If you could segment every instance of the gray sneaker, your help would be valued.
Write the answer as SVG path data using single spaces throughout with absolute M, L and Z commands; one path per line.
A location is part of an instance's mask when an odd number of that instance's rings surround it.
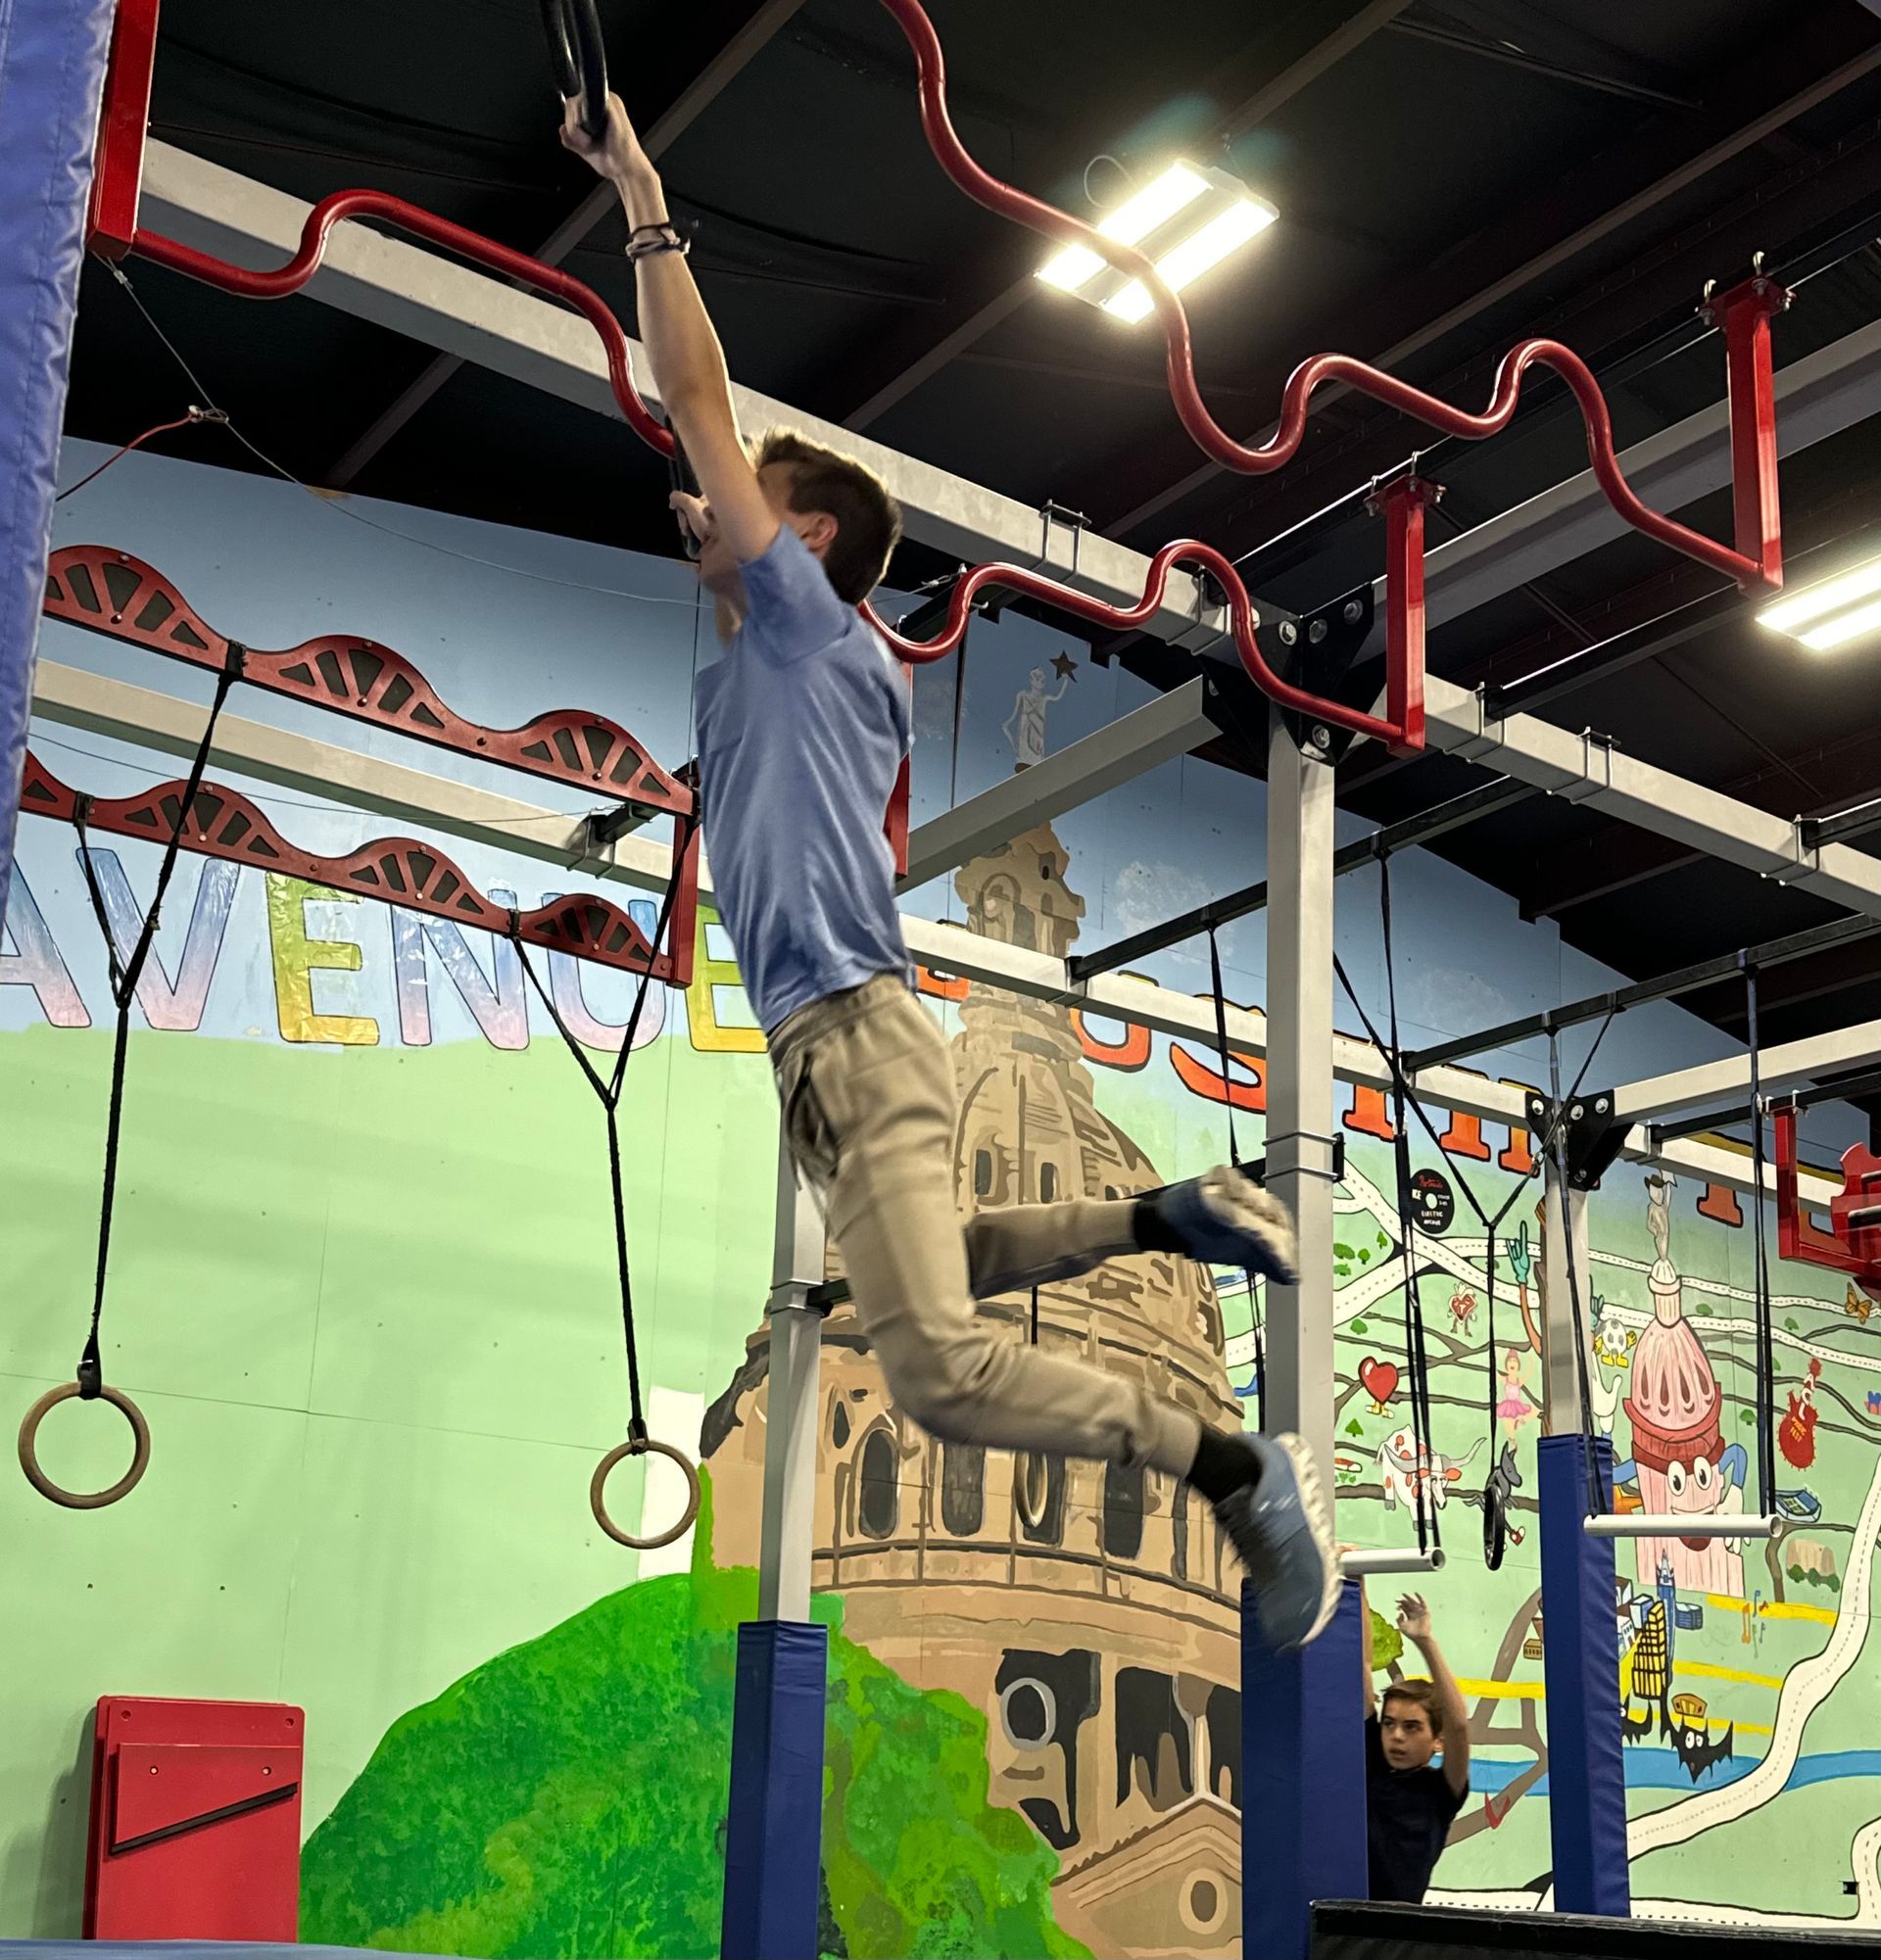
M 1259 1466 L 1259 1479 L 1212 1506 L 1239 1554 L 1254 1587 L 1257 1610 L 1268 1639 L 1278 1649 L 1302 1648 L 1318 1637 L 1333 1616 L 1339 1599 L 1342 1575 L 1324 1488 L 1307 1447 L 1296 1434 L 1269 1436 L 1250 1433 L 1233 1440 L 1251 1453 Z

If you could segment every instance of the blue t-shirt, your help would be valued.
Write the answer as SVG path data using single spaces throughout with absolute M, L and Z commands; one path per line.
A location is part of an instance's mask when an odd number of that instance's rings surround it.
M 883 831 L 885 813 L 912 735 L 909 689 L 899 664 L 856 609 L 839 598 L 820 563 L 787 523 L 763 554 L 743 567 L 745 620 L 723 658 L 699 676 L 697 710 L 702 807 L 712 884 L 754 1013 L 767 1034 L 797 1009 L 888 971 L 912 978 L 893 899 L 893 860 Z

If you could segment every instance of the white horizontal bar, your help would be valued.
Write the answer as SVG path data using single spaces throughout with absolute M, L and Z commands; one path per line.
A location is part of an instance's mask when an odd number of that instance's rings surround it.
M 584 819 L 225 712 L 219 720 L 211 762 L 255 780 L 557 866 L 575 877 L 662 892 L 670 875 L 670 849 L 659 833 L 632 832 L 589 856 L 583 848 Z M 912 957 L 939 973 L 981 981 L 1181 1038 L 1213 1057 L 1218 1041 L 1212 1002 L 1122 973 L 1101 975 L 1074 987 L 1060 959 L 974 933 L 962 927 L 902 913 L 903 930 Z M 203 705 L 41 657 L 36 668 L 32 713 L 38 718 L 187 759 L 197 750 L 207 713 Z M 1519 1129 L 1526 1125 L 1523 1088 L 1445 1065 L 1420 1074 L 1418 1091 L 1426 1103 Z M 1678 1139 L 1654 1156 L 1642 1125 L 1628 1136 L 1625 1155 L 1740 1191 L 1752 1188 L 1749 1158 L 1699 1138 Z M 1334 1033 L 1334 1075 L 1342 1080 L 1387 1090 L 1391 1078 L 1383 1056 L 1366 1040 Z M 1266 1015 L 1230 1004 L 1225 1012 L 1229 1038 L 1235 1052 L 1265 1059 Z M 1804 1196 L 1813 1207 L 1824 1208 L 1841 1183 L 1805 1171 Z M 711 899 L 710 862 L 700 860 L 701 898 Z M 1773 1194 L 1773 1174 L 1766 1166 L 1766 1190 Z
M 1440 1547 L 1422 1553 L 1408 1550 L 1376 1549 L 1344 1552 L 1339 1557 L 1344 1577 L 1357 1578 L 1379 1575 L 1427 1573 L 1443 1570 L 1448 1557 Z
M 1767 813 L 1539 718 L 1518 714 L 1498 723 L 1487 718 L 1482 697 L 1433 676 L 1425 679 L 1429 745 L 1536 787 L 1862 915 L 1881 918 L 1881 860 L 1842 843 L 1805 850 L 1795 822 Z
M 1746 1055 L 1616 1086 L 1616 1115 L 1628 1122 L 1643 1122 L 1669 1112 L 1715 1102 L 1723 1107 L 1749 1096 L 1751 1063 Z M 1881 1020 L 1874 1020 L 1831 1032 L 1761 1049 L 1759 1076 L 1766 1095 L 1828 1076 L 1868 1068 L 1881 1062 Z M 1880 869 L 1881 860 L 1868 860 Z
M 1656 1513 L 1596 1514 L 1582 1519 L 1585 1534 L 1598 1538 L 1627 1540 L 1667 1537 L 1766 1540 L 1774 1536 L 1781 1520 L 1771 1516 L 1744 1515 L 1729 1516 L 1683 1513 Z
M 351 223 L 334 228 L 322 265 L 304 290 L 306 296 L 617 420 L 602 342 L 581 315 L 402 238 Z M 900 502 L 909 535 L 958 559 L 1007 558 L 1043 569 L 1110 601 L 1141 599 L 1149 560 L 1098 535 L 1046 524 L 1040 511 L 741 386 L 733 388 L 739 424 L 751 433 L 782 423 L 857 457 L 882 476 Z M 296 249 L 309 204 L 158 139 L 147 144 L 141 214 L 145 228 L 250 268 L 280 265 Z M 1143 630 L 1167 641 L 1219 639 L 1224 615 L 1201 605 L 1198 581 L 1184 573 L 1171 580 L 1167 602 Z M 658 401 L 642 349 L 631 341 L 637 381 L 651 406 Z M 257 308 L 258 332 L 267 332 L 265 310 Z

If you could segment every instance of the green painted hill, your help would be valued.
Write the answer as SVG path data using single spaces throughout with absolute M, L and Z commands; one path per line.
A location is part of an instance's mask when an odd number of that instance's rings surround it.
M 737 1624 L 756 1614 L 756 1575 L 697 1562 L 691 1574 L 651 1578 L 607 1597 L 534 1641 L 497 1656 L 396 1723 L 303 1854 L 303 1940 L 480 1956 L 708 1956 L 717 1954 Z M 1055 1928 L 1048 1893 L 1058 1861 L 1018 1815 L 987 1804 L 986 1720 L 955 1695 L 917 1691 L 840 1634 L 841 1601 L 822 1599 L 817 1613 L 832 1629 L 824 1810 L 824 1953 L 854 1956 L 1070 1956 L 1084 1953 Z M 708 1509 L 696 1542 L 711 1543 Z

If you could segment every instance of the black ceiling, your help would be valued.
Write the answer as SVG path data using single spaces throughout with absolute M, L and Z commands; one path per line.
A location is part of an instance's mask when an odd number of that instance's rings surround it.
M 998 175 L 1079 212 L 1137 168 L 1177 150 L 1224 163 L 1278 205 L 1280 222 L 1195 291 L 1191 311 L 1204 392 L 1226 424 L 1262 428 L 1293 364 L 1326 349 L 1361 355 L 1471 406 L 1512 340 L 1544 331 L 1576 346 L 1607 374 L 1623 445 L 1719 398 L 1717 343 L 1687 345 L 1699 290 L 1763 249 L 1775 265 L 1823 265 L 1777 330 L 1781 362 L 1881 316 L 1881 0 L 1416 0 L 934 1 L 962 137 Z M 1037 287 L 1037 241 L 968 203 L 940 175 L 920 135 L 911 58 L 890 16 L 867 0 L 602 1 L 614 80 L 645 128 L 678 108 L 689 120 L 661 157 L 676 214 L 697 229 L 694 263 L 741 381 L 1030 502 L 1056 499 L 1140 548 L 1185 532 L 1243 553 L 1402 459 L 1417 439 L 1400 419 L 1354 398 L 1326 406 L 1292 467 L 1257 480 L 1209 471 L 1172 415 L 1157 339 Z M 561 149 L 536 0 L 331 0 L 321 9 L 258 8 L 244 0 L 167 0 L 151 124 L 157 136 L 304 198 L 369 183 L 532 252 L 585 200 L 593 181 Z M 482 370 L 463 367 L 389 437 L 380 419 L 432 361 L 430 351 L 304 300 L 262 310 L 132 262 L 137 293 L 249 440 L 305 481 L 663 552 L 670 547 L 658 470 L 624 429 Z M 1546 714 L 1782 815 L 1834 810 L 1881 792 L 1881 651 L 1812 661 L 1735 617 L 1546 705 Z M 1613 966 L 1640 976 L 1816 922 L 1827 908 L 1583 811 L 1530 802 L 1519 820 L 1450 835 L 1437 847 Z M 1499 685 L 1713 589 L 1714 577 L 1630 538 L 1436 632 L 1432 669 L 1463 683 Z M 96 263 L 85 274 L 68 425 L 113 443 L 178 412 L 193 393 L 123 294 Z M 1582 467 L 1578 422 L 1543 388 L 1507 438 L 1441 457 L 1448 520 L 1465 528 Z M 1785 464 L 1785 526 L 1792 551 L 1881 532 L 1870 424 Z M 1770 975 L 1768 1034 L 1780 1039 L 1881 1012 L 1881 951 L 1870 943 Z M 1249 567 L 1256 590 L 1307 605 L 1375 573 L 1378 539 L 1355 503 Z M 1471 781 L 1458 764 L 1401 768 L 1366 753 L 1342 772 L 1341 800 L 1380 820 L 1434 803 Z M 619 218 L 605 217 L 565 261 L 632 322 Z M 213 427 L 166 440 L 176 453 L 236 467 L 258 465 Z M 1162 682 L 1186 672 L 1181 656 L 1141 644 L 1125 657 Z M 898 584 L 939 569 L 909 547 Z M 1734 999 L 1695 1002 L 1733 1028 Z M 1696 516 L 1727 533 L 1725 499 Z

